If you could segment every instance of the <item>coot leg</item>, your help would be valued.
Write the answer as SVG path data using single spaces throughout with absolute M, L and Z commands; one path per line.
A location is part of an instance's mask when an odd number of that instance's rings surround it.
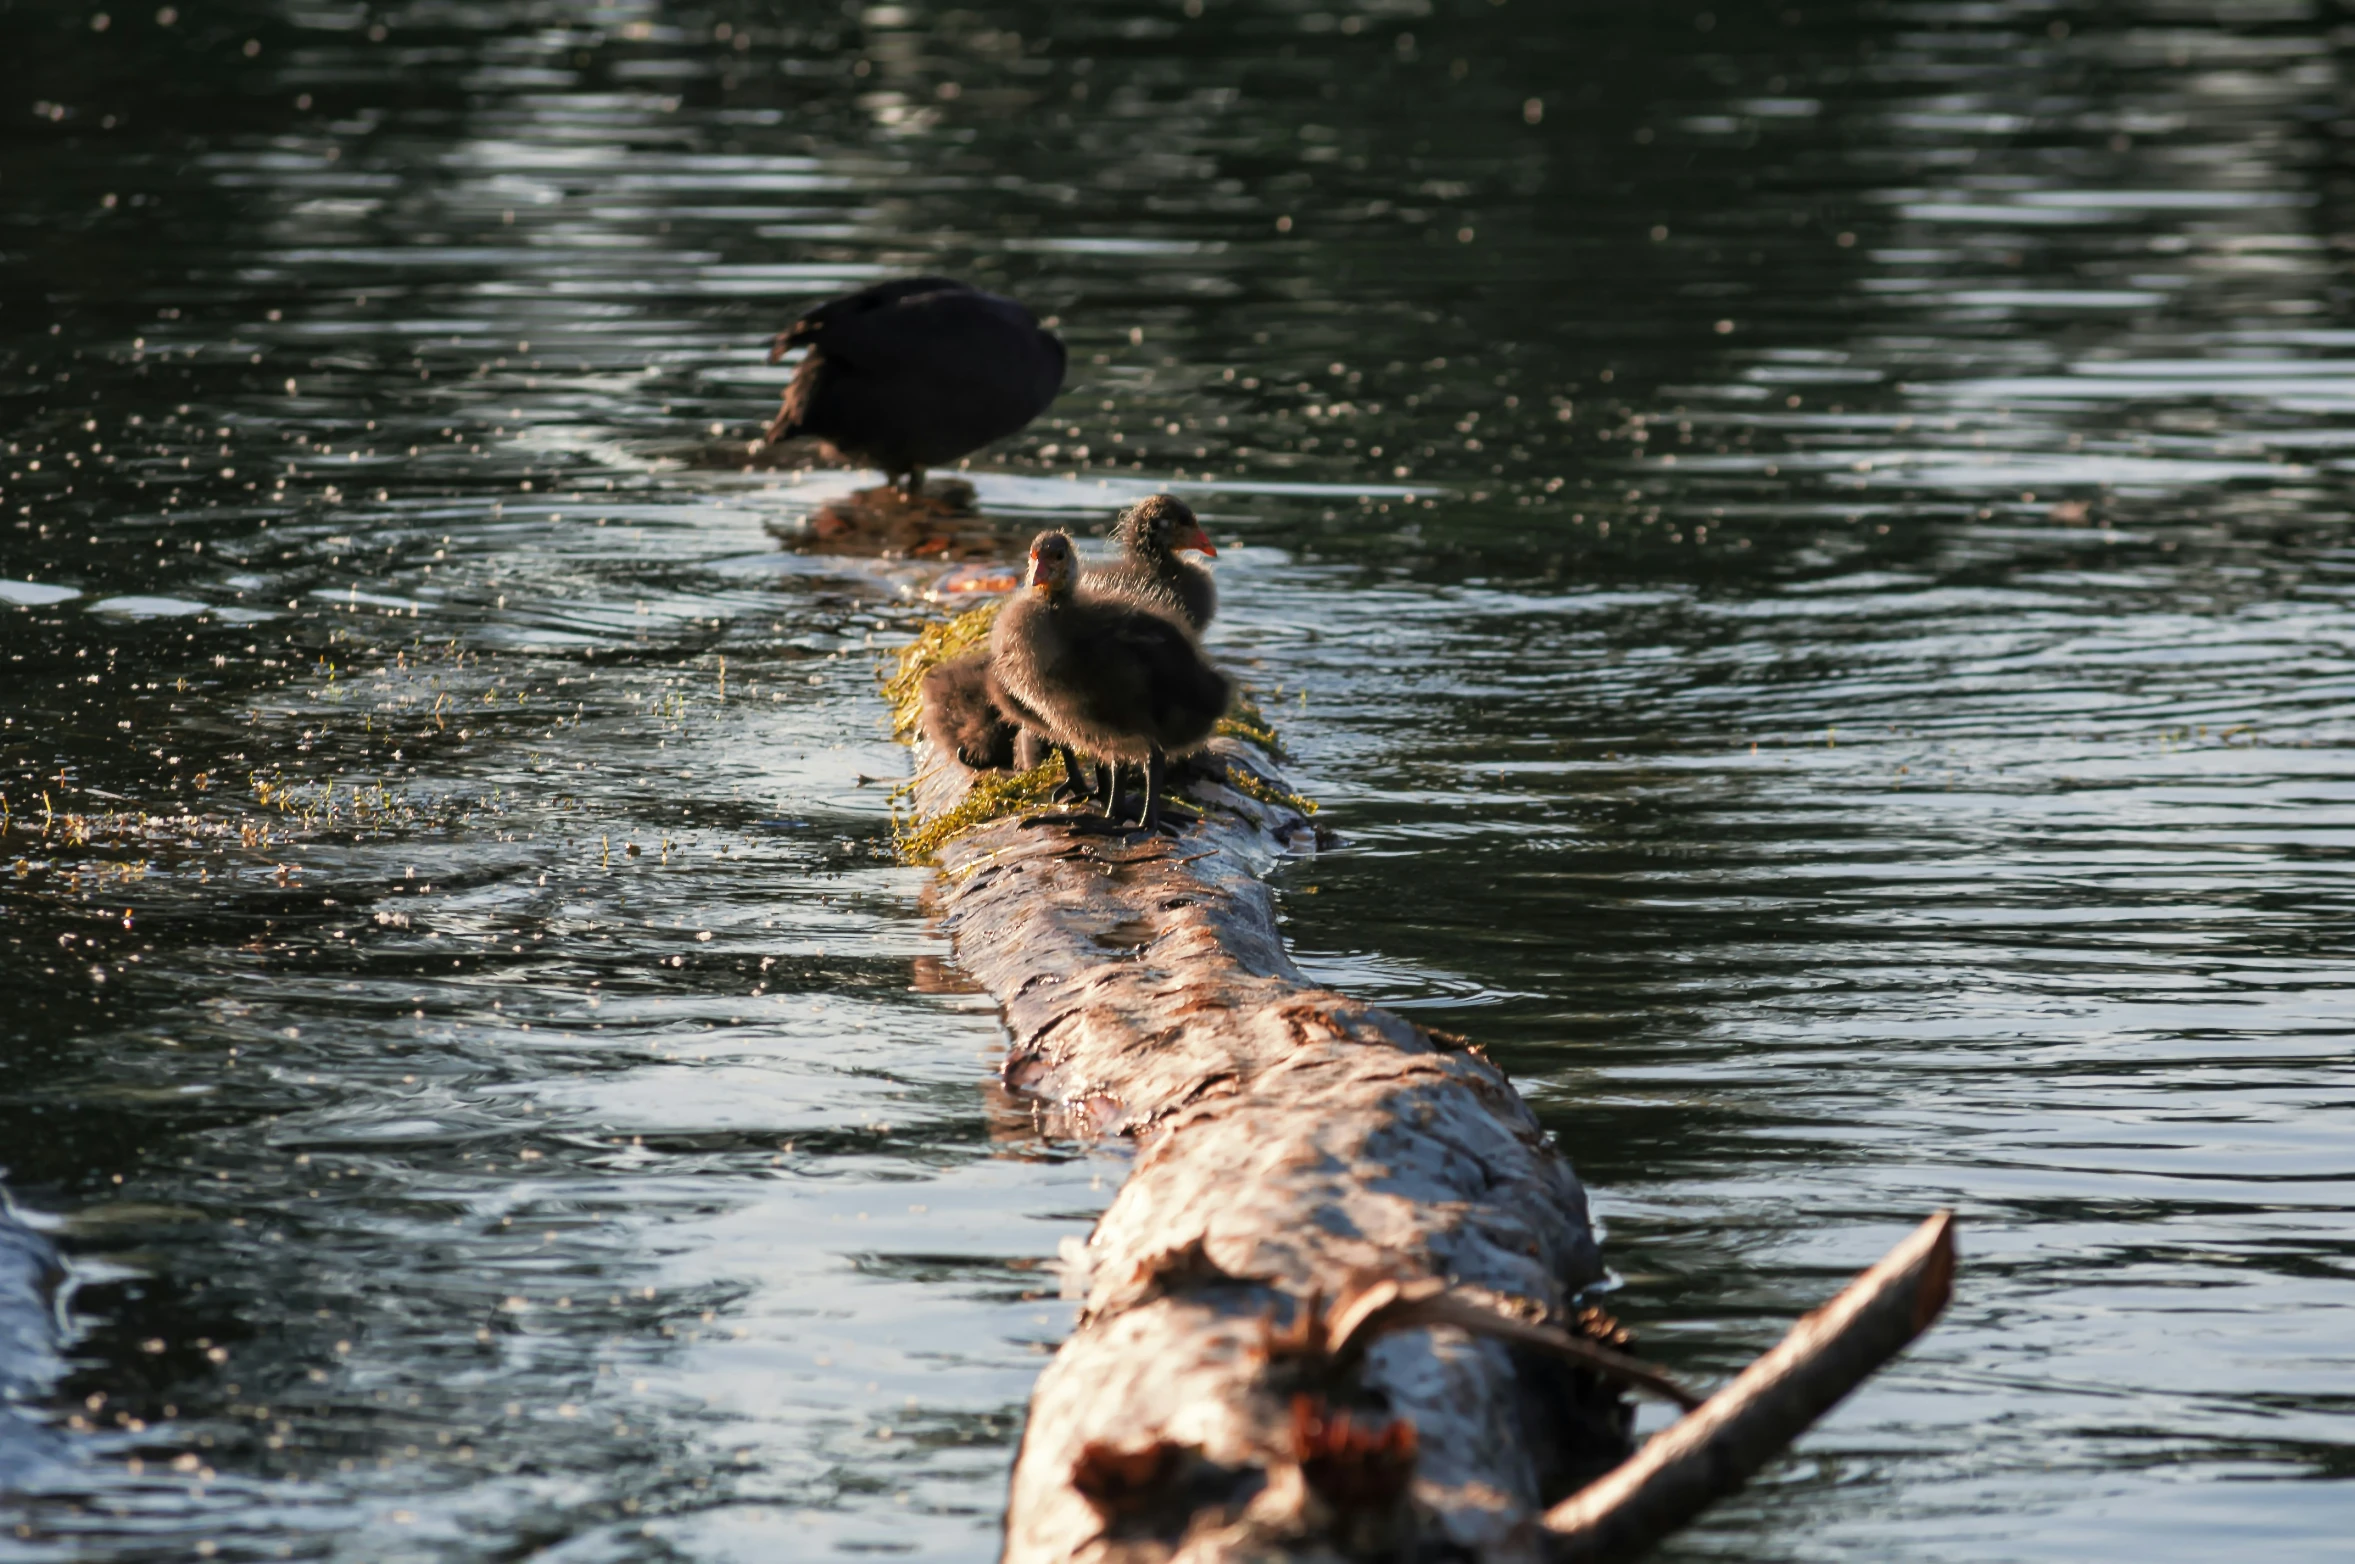
M 1119 785 L 1121 766 L 1117 759 L 1108 759 L 1100 763 L 1100 774 L 1103 784 L 1100 800 L 1104 815 L 1109 819 L 1118 820 Z
M 904 500 L 913 500 L 921 493 L 924 475 L 923 468 L 914 468 L 897 476 L 896 481 L 900 496 Z

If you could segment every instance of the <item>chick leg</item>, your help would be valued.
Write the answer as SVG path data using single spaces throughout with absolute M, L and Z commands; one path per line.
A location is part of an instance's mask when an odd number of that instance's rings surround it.
M 1069 747 L 1058 745 L 1056 751 L 1062 759 L 1065 779 L 1053 789 L 1050 796 L 1053 801 L 1061 803 L 1080 803 L 1091 802 L 1095 796 L 1091 783 L 1074 753 Z
M 1162 750 L 1156 746 L 1150 751 L 1144 767 L 1145 800 L 1140 824 L 1148 831 L 1159 832 L 1166 829 L 1171 835 L 1177 834 L 1174 826 L 1164 827 L 1160 797 L 1166 769 L 1166 758 Z

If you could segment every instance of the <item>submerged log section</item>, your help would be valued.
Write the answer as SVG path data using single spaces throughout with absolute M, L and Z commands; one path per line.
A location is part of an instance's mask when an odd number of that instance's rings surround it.
M 1004 1551 L 1008 1561 L 1411 1558 L 1503 1561 L 1634 1556 L 1744 1479 L 1937 1313 L 1947 1272 L 1919 1261 L 1856 1308 L 1872 1330 L 1839 1313 L 1894 1257 L 1817 1315 L 1759 1367 L 1629 1460 L 1627 1385 L 1693 1405 L 1691 1396 L 1612 1350 L 1610 1325 L 1575 1303 L 1603 1275 L 1581 1186 L 1508 1081 L 1475 1047 L 1308 982 L 1285 954 L 1264 873 L 1314 838 L 1277 771 L 1257 747 L 1221 737 L 1211 759 L 1234 775 L 1187 785 L 1206 817 L 1180 839 L 1109 834 L 1060 810 L 991 820 L 941 847 L 946 921 L 964 968 L 1002 1004 L 1013 1037 L 1004 1077 L 1072 1133 L 1133 1137 L 1137 1163 L 1084 1247 L 1067 1245 L 1065 1287 L 1086 1300 L 1077 1328 L 1039 1380 L 1012 1480 Z M 972 774 L 919 744 L 918 813 L 935 818 L 964 799 Z M 1942 1220 L 1914 1242 L 1952 1260 Z

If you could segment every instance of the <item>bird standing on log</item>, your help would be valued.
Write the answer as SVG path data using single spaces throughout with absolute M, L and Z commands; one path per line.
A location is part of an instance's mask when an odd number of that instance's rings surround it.
M 1066 366 L 1065 346 L 1024 305 L 939 276 L 880 283 L 824 303 L 776 336 L 769 357 L 774 364 L 796 347 L 808 348 L 766 434 L 771 443 L 798 437 L 818 438 L 835 458 L 881 468 L 907 499 L 919 494 L 926 468 L 944 465 L 1023 428 L 1050 405 L 1062 385 Z
M 990 637 L 992 675 L 1028 724 L 1035 722 L 1052 741 L 1072 751 L 1095 756 L 1110 768 L 1103 799 L 1106 816 L 1119 818 L 1118 775 L 1124 764 L 1141 767 L 1145 791 L 1141 825 L 1162 828 L 1160 793 L 1169 756 L 1189 754 L 1208 740 L 1230 703 L 1231 683 L 1204 656 L 1192 634 L 1175 621 L 1126 597 L 1081 586 L 1078 557 L 1068 535 L 1049 530 L 1031 544 L 1024 589 L 1001 610 Z
M 1132 597 L 1142 606 L 1175 617 L 1199 635 L 1216 613 L 1216 587 L 1209 570 L 1178 557 L 1176 549 L 1195 549 L 1214 557 L 1217 551 L 1191 508 L 1171 496 L 1158 493 L 1122 512 L 1111 534 L 1123 548 L 1119 560 L 1084 574 L 1083 585 L 1090 590 Z M 1044 740 L 1043 724 L 1021 720 L 1018 700 L 995 685 L 986 646 L 943 661 L 923 677 L 921 718 L 931 743 L 973 770 L 1026 769 L 1037 760 L 1022 758 L 1021 733 L 1026 729 Z M 1095 797 L 1106 781 L 1083 782 L 1076 760 L 1065 752 L 1066 780 L 1056 795 L 1067 800 Z

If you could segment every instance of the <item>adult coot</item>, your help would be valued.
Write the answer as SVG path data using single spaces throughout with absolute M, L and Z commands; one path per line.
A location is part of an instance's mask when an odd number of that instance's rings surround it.
M 1051 403 L 1062 383 L 1067 359 L 1063 344 L 1023 305 L 946 278 L 920 277 L 879 284 L 822 304 L 776 336 L 769 359 L 775 364 L 796 346 L 809 350 L 784 393 L 780 411 L 767 430 L 771 442 L 802 436 L 819 439 L 836 458 L 881 468 L 910 497 L 920 490 L 925 469 L 953 461 L 1024 427 Z
M 1111 767 L 1103 798 L 1106 815 L 1118 815 L 1118 770 L 1136 764 L 1144 773 L 1143 825 L 1161 827 L 1160 793 L 1168 756 L 1188 754 L 1208 740 L 1229 704 L 1230 683 L 1205 657 L 1192 635 L 1177 622 L 1124 596 L 1082 587 L 1076 551 L 1067 535 L 1052 531 L 1040 534 L 1030 549 L 1025 589 L 1003 608 L 991 632 L 992 674 L 1009 697 L 1060 746 L 1095 756 Z

